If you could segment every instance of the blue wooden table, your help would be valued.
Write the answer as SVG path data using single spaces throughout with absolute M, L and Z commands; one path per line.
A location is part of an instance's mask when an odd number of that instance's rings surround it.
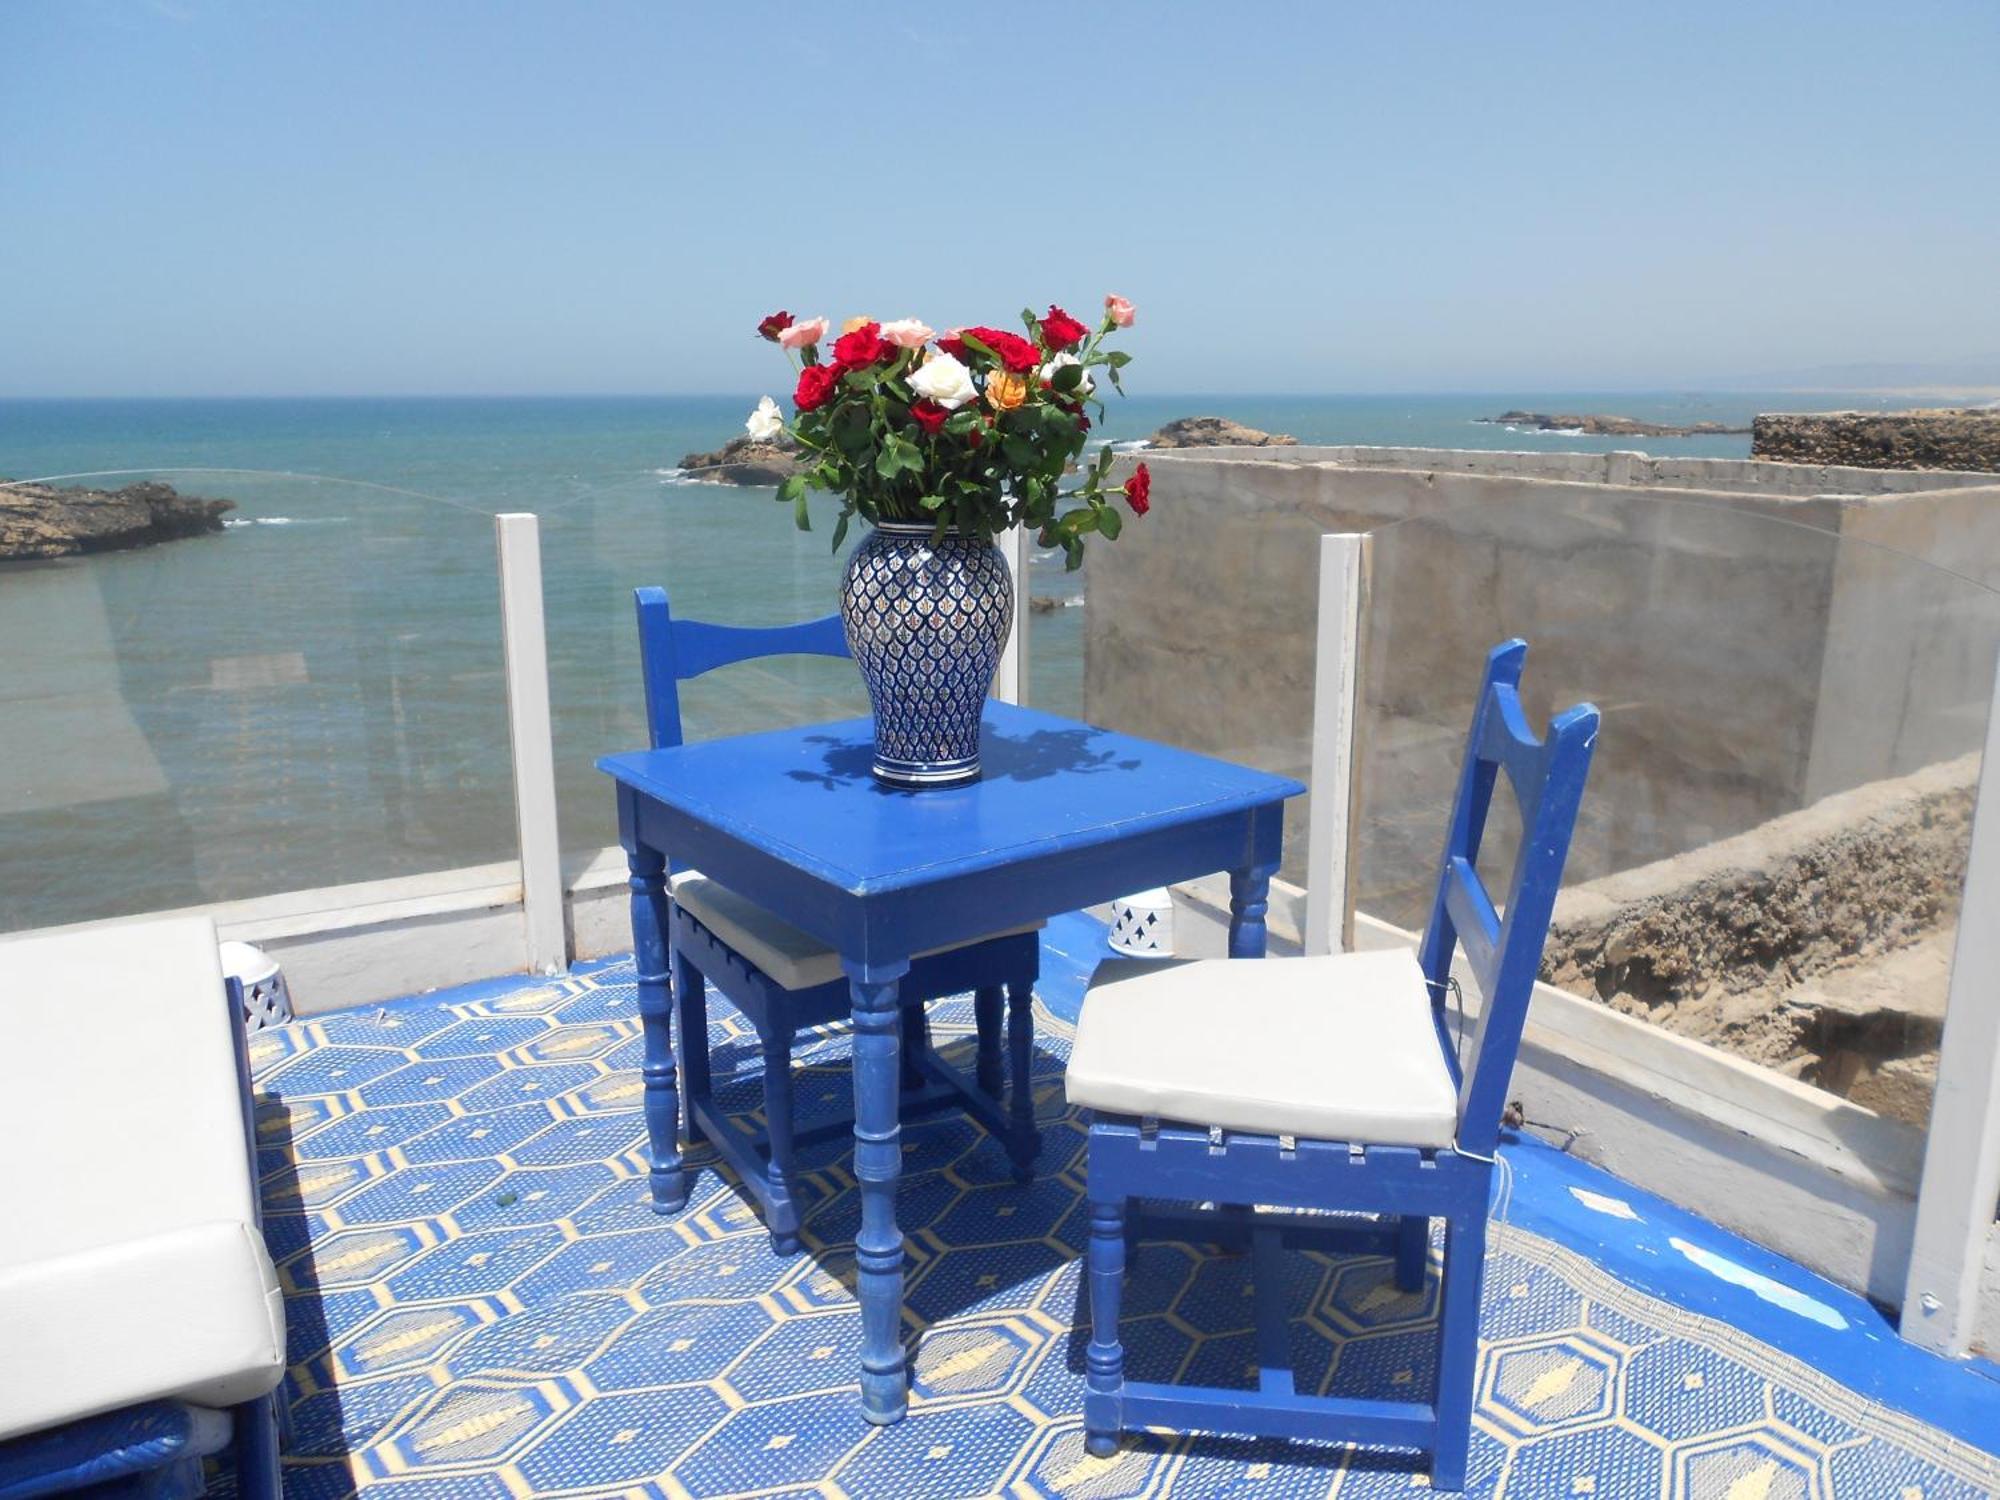
M 988 707 L 982 740 L 983 778 L 966 787 L 912 792 L 886 789 L 871 778 L 872 732 L 869 720 L 840 722 L 607 757 L 597 764 L 617 781 L 621 840 L 630 864 L 635 955 L 642 1011 L 668 1016 L 667 867 L 698 869 L 838 950 L 850 984 L 854 1030 L 855 1171 L 863 1204 L 855 1251 L 863 1328 L 860 1378 L 863 1414 L 878 1424 L 899 1420 L 907 1404 L 902 1308 L 905 1250 L 895 1211 L 900 1166 L 898 981 L 913 955 L 1148 888 L 1225 870 L 1231 877 L 1230 955 L 1262 957 L 1269 882 L 1280 860 L 1283 803 L 1304 790 L 1296 781 L 997 701 Z M 648 1113 L 664 1112 L 665 1131 L 654 1131 L 656 1167 L 678 1172 L 676 1079 L 667 1026 L 647 1026 Z

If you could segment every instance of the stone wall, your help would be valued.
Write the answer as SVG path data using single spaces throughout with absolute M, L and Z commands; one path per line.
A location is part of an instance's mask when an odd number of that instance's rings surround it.
M 1831 464 L 1895 470 L 1946 470 L 2000 472 L 2000 409 L 1936 409 L 1886 413 L 1853 412 L 1758 415 L 1753 426 L 1752 457 L 1790 463 Z
M 2000 633 L 2000 598 L 1972 580 L 2000 568 L 2000 494 L 1983 475 L 1875 475 L 1738 461 L 1650 460 L 1640 455 L 1530 455 L 1303 449 L 1292 455 L 1210 453 L 1153 456 L 1154 504 L 1145 522 L 1091 555 L 1086 631 L 1086 713 L 1093 721 L 1300 776 L 1309 768 L 1318 535 L 1339 529 L 1376 532 L 1362 770 L 1368 807 L 1359 834 L 1361 905 L 1383 919 L 1419 926 L 1483 650 L 1516 633 L 1532 642 L 1525 692 L 1533 715 L 1588 697 L 1605 711 L 1605 728 L 1570 872 L 1586 880 L 1684 852 L 1792 813 L 1824 795 L 1965 753 L 1979 744 Z M 1288 814 L 1286 875 L 1303 880 L 1307 807 Z M 1800 493 L 1798 485 L 1834 474 L 1855 483 L 1885 479 L 1885 494 Z M 1608 459 L 1623 459 L 1629 483 L 1607 483 Z M 1704 479 L 1701 489 L 1669 483 L 1661 472 Z M 1905 553 L 1973 575 L 1955 580 Z

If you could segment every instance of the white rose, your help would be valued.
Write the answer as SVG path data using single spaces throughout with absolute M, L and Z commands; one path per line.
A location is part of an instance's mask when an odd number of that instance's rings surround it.
M 761 442 L 770 442 L 782 434 L 785 426 L 782 414 L 775 402 L 767 395 L 762 398 L 745 423 L 746 429 L 752 439 Z
M 954 410 L 974 398 L 976 393 L 968 368 L 955 358 L 940 352 L 908 377 L 909 386 L 920 396 L 929 398 L 948 410 Z
M 1042 366 L 1040 373 L 1041 383 L 1045 386 L 1051 385 L 1056 371 L 1062 367 L 1079 365 L 1080 361 L 1074 354 L 1063 352 L 1055 355 Z M 1071 394 L 1079 398 L 1086 397 L 1092 393 L 1094 385 L 1091 377 L 1086 370 Z

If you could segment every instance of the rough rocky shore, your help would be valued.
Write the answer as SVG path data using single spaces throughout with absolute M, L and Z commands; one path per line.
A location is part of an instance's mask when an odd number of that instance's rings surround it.
M 1753 430 L 1752 457 L 1787 462 L 1885 469 L 1938 469 L 2000 473 L 2000 408 L 1958 409 L 1921 409 L 1887 413 L 1844 412 L 1758 415 Z
M 1725 840 L 1565 890 L 1558 899 L 1541 976 L 1551 983 L 1840 1094 L 1885 1115 L 1920 1124 L 1927 1117 L 1944 1015 L 1945 990 L 1978 770 L 1974 755 L 1849 790 Z
M 1149 449 L 1171 449 L 1225 446 L 1288 446 L 1297 444 L 1297 439 L 1289 435 L 1265 432 L 1225 418 L 1199 416 L 1179 419 L 1168 423 L 1152 435 L 1148 442 Z
M 1490 419 L 1479 419 L 1490 425 L 1502 425 L 1540 430 L 1615 436 L 1665 436 L 1674 437 L 1747 434 L 1753 429 L 1709 421 L 1686 424 L 1655 423 L 1616 415 L 1594 414 L 1555 414 L 1513 410 Z
M 682 457 L 680 464 L 686 479 L 751 486 L 776 486 L 805 467 L 795 443 L 787 435 L 774 442 L 758 441 L 746 435 L 733 438 L 716 451 L 690 452 Z
M 184 496 L 167 484 L 148 481 L 113 491 L 66 489 L 46 485 L 0 481 L 0 561 L 45 559 L 138 547 L 222 530 L 224 516 L 236 508 L 234 501 Z

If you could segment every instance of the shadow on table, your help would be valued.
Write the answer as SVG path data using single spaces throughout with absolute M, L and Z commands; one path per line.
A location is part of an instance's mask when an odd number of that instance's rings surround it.
M 1137 769 L 1139 762 L 1110 749 L 1092 750 L 1091 742 L 1106 737 L 1106 731 L 1079 725 L 1073 729 L 1041 730 L 1018 736 L 987 735 L 982 744 L 982 781 L 1034 782 L 1063 774 L 1092 774 L 1105 771 Z M 785 773 L 792 779 L 821 786 L 829 791 L 856 784 L 871 786 L 881 796 L 939 795 L 941 789 L 916 790 L 891 788 L 872 781 L 873 743 L 828 735 L 809 736 L 806 743 L 823 746 L 822 771 L 796 769 Z

